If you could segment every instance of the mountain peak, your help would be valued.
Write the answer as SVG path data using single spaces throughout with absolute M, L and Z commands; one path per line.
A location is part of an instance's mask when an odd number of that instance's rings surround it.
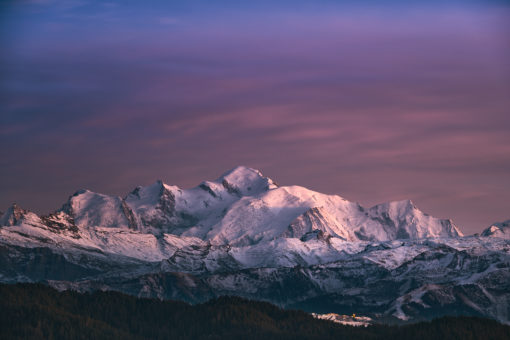
M 277 186 L 273 180 L 265 176 L 258 170 L 244 166 L 238 166 L 226 172 L 216 180 L 220 183 L 230 192 L 242 195 L 250 195 L 254 193 L 276 188 Z
M 220 178 L 225 179 L 227 178 L 232 179 L 237 179 L 251 177 L 255 176 L 260 177 L 264 177 L 260 171 L 259 170 L 244 166 L 240 165 L 233 168 L 229 170 L 222 174 Z
M 435 218 L 423 212 L 415 206 L 411 200 L 405 200 L 388 202 L 376 205 L 369 209 L 372 218 L 381 218 L 384 220 L 391 219 L 395 228 L 391 228 L 396 232 L 395 237 L 400 238 L 414 238 L 437 237 L 453 237 L 462 236 L 462 232 L 455 225 L 451 220 Z
M 510 238 L 510 220 L 493 224 L 484 230 L 481 234 L 481 236 L 494 237 Z
M 89 193 L 92 192 L 88 189 L 81 189 L 77 190 L 73 195 L 70 196 L 73 197 L 85 194 L 85 193 Z
M 409 199 L 404 199 L 406 200 L 395 201 L 396 204 L 399 204 L 404 205 L 410 207 L 415 207 L 415 206 L 413 201 Z
M 33 222 L 35 221 L 39 221 L 39 217 L 36 214 L 24 209 L 20 207 L 14 202 L 7 210 L 4 214 L 0 216 L 0 226 L 11 226 L 18 225 L 23 222 L 28 220 Z
M 404 200 L 387 202 L 378 204 L 370 208 L 370 210 L 377 211 L 384 211 L 393 212 L 396 214 L 401 214 L 407 212 L 413 211 L 414 209 L 418 210 L 412 201 L 408 199 Z
M 23 217 L 26 212 L 25 210 L 20 207 L 15 203 L 13 203 L 2 216 L 1 220 L 0 221 L 0 225 L 10 225 L 8 226 L 16 225 Z

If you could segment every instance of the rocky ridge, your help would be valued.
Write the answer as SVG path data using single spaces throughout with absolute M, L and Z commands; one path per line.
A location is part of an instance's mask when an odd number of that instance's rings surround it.
M 57 212 L 42 217 L 13 205 L 0 218 L 0 282 L 42 281 L 62 289 L 72 288 L 80 290 L 113 289 L 136 295 L 199 302 L 221 295 L 236 295 L 269 301 L 283 306 L 299 308 L 318 313 L 361 314 L 389 322 L 427 319 L 444 314 L 488 316 L 508 323 L 510 312 L 510 245 L 507 221 L 489 227 L 479 236 L 464 236 L 451 220 L 437 219 L 422 212 L 410 201 L 390 202 L 366 208 L 335 195 L 326 195 L 298 186 L 280 186 L 254 169 L 238 167 L 211 181 L 204 181 L 195 188 L 183 189 L 159 181 L 147 187 L 137 187 L 123 199 L 79 189 Z

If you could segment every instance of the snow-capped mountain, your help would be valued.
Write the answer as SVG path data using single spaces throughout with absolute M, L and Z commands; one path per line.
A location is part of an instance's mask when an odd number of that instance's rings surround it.
M 442 220 L 426 215 L 416 208 L 411 201 L 392 202 L 378 205 L 368 209 L 335 195 L 329 196 L 297 186 L 280 187 L 256 170 L 244 167 L 237 167 L 214 181 L 206 181 L 194 188 L 185 190 L 175 186 L 170 186 L 159 181 L 147 187 L 138 187 L 123 199 L 83 190 L 77 191 L 57 213 L 47 216 L 46 220 L 67 220 L 69 224 L 82 229 L 105 228 L 129 229 L 156 235 L 163 233 L 181 236 L 196 237 L 218 245 L 251 245 L 281 237 L 300 238 L 310 233 L 322 232 L 323 236 L 335 237 L 350 241 L 366 240 L 381 241 L 397 239 L 414 239 L 430 237 L 443 237 L 460 236 L 462 232 L 449 220 Z M 13 206 L 3 217 L 4 225 L 21 224 L 21 217 L 30 213 Z
M 464 237 L 452 221 L 434 218 L 418 210 L 411 201 L 390 202 L 366 208 L 335 195 L 326 195 L 298 186 L 280 186 L 254 169 L 238 167 L 211 181 L 206 181 L 194 188 L 184 189 L 158 181 L 150 186 L 137 188 L 122 199 L 85 190 L 77 191 L 56 213 L 41 217 L 13 204 L 0 218 L 0 282 L 43 281 L 57 287 L 85 290 L 100 289 L 115 289 L 135 295 L 177 299 L 196 302 L 224 294 L 267 300 L 282 305 L 302 308 L 319 313 L 360 313 L 380 318 L 421 319 L 447 313 L 485 315 L 509 323 L 510 283 L 510 240 L 501 237 L 509 224 L 495 224 L 478 237 Z
M 493 237 L 510 238 L 510 220 L 507 220 L 507 221 L 496 223 L 490 226 L 481 233 L 481 236 Z

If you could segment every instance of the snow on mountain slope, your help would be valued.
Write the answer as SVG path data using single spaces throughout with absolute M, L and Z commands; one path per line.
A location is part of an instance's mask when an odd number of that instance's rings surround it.
M 326 239 L 332 235 L 334 235 L 343 240 L 352 240 L 352 236 L 343 227 L 333 216 L 327 213 L 323 207 L 314 207 L 309 209 L 300 215 L 291 222 L 287 229 L 282 235 L 289 238 L 298 238 L 304 241 L 315 238 L 316 239 Z
M 17 226 L 3 226 L 0 230 L 0 244 L 8 244 L 28 248 L 49 247 L 60 252 L 72 254 L 85 254 L 92 256 L 109 254 L 132 259 L 153 262 L 164 260 L 172 256 L 176 250 L 185 247 L 205 247 L 206 243 L 199 239 L 191 237 L 181 237 L 169 234 L 158 236 L 148 233 L 144 233 L 125 228 L 106 227 L 80 228 L 76 231 L 67 229 L 56 230 L 42 223 L 42 221 L 25 220 Z
M 23 222 L 32 223 L 40 223 L 41 221 L 39 217 L 35 214 L 27 210 L 23 209 L 14 203 L 0 218 L 0 226 L 13 226 L 22 224 Z
M 496 223 L 485 229 L 481 234 L 481 236 L 490 237 L 497 237 L 510 239 L 510 220 L 507 220 L 507 221 Z
M 219 223 L 211 227 L 211 231 L 207 234 L 206 238 L 211 240 L 212 244 L 223 244 L 246 245 L 254 244 L 263 241 L 269 241 L 281 235 L 296 216 L 298 216 L 306 211 L 310 205 L 307 201 L 307 197 L 300 197 L 295 195 L 289 191 L 288 187 L 282 187 L 273 189 L 256 196 L 247 196 L 234 203 L 226 213 Z
M 126 197 L 125 202 L 133 212 L 138 225 L 141 229 L 152 230 L 157 229 L 179 235 L 194 236 L 204 238 L 212 226 L 220 221 L 229 207 L 245 195 L 255 195 L 277 187 L 272 180 L 263 176 L 259 171 L 244 167 L 237 167 L 224 174 L 214 181 L 204 181 L 197 187 L 184 190 L 174 186 L 169 186 L 159 181 L 148 187 L 138 187 Z
M 228 190 L 226 191 L 237 193 L 243 196 L 254 195 L 272 189 L 279 187 L 273 180 L 267 177 L 264 177 L 260 171 L 242 166 L 239 166 L 223 174 L 216 182 L 221 180 L 221 184 Z
M 86 290 L 113 289 L 140 296 L 179 299 L 195 303 L 224 294 L 267 300 L 277 304 L 319 312 L 360 313 L 376 317 L 408 319 L 456 313 L 493 317 L 503 322 L 510 322 L 510 252 L 509 221 L 494 224 L 479 236 L 464 237 L 451 221 L 434 218 L 418 210 L 411 201 L 388 202 L 367 209 L 336 195 L 326 195 L 298 186 L 279 186 L 256 170 L 238 166 L 213 181 L 205 181 L 196 187 L 187 189 L 167 185 L 160 181 L 145 187 L 138 187 L 123 198 L 81 190 L 71 196 L 61 209 L 47 216 L 40 216 L 14 205 L 0 216 L 0 282 L 46 281 L 57 287 Z
M 430 237 L 454 237 L 463 235 L 450 220 L 441 220 L 426 215 L 412 205 L 410 201 L 393 202 L 379 205 L 367 210 L 356 203 L 350 202 L 336 195 L 326 195 L 297 186 L 276 188 L 255 196 L 247 196 L 232 205 L 230 209 L 218 224 L 212 226 L 206 238 L 215 244 L 247 245 L 270 240 L 279 237 L 294 237 L 301 238 L 306 234 L 322 232 L 322 235 L 328 235 L 351 241 L 359 240 L 380 241 L 396 239 L 414 239 Z
M 417 209 L 413 203 L 409 200 L 399 201 L 386 203 L 374 206 L 369 211 L 369 216 L 373 219 L 379 220 L 383 226 L 390 227 L 384 229 L 387 231 L 388 239 L 417 239 L 429 237 L 443 237 L 462 236 L 461 231 L 455 226 L 451 220 L 438 219 L 424 213 Z
M 1 218 L 2 225 L 10 226 L 22 223 L 23 219 L 30 220 L 26 224 L 60 233 L 66 230 L 71 232 L 73 242 L 88 240 L 101 248 L 108 243 L 104 241 L 106 237 L 115 238 L 115 233 L 136 239 L 147 233 L 149 238 L 165 239 L 165 235 L 198 238 L 217 246 L 226 245 L 237 247 L 250 246 L 260 243 L 264 244 L 281 238 L 298 239 L 300 243 L 319 239 L 329 246 L 332 241 L 384 241 L 398 239 L 417 239 L 431 237 L 456 237 L 462 235 L 451 221 L 436 219 L 421 212 L 409 201 L 390 202 L 367 209 L 336 195 L 326 195 L 298 186 L 280 187 L 256 170 L 245 167 L 236 167 L 213 181 L 202 182 L 199 186 L 185 190 L 175 186 L 170 186 L 159 181 L 147 187 L 138 187 L 123 199 L 83 190 L 76 192 L 60 210 L 53 214 L 41 218 L 16 206 L 11 207 Z M 133 255 L 128 251 L 130 245 L 112 247 L 123 254 Z M 158 258 L 168 253 L 153 246 L 156 255 L 151 258 Z
M 88 228 L 95 227 L 108 227 L 127 228 L 132 227 L 125 211 L 126 208 L 121 197 L 114 197 L 92 192 L 88 190 L 80 190 L 70 197 L 68 201 L 64 206 L 62 210 L 72 216 L 76 225 L 80 227 L 84 227 Z

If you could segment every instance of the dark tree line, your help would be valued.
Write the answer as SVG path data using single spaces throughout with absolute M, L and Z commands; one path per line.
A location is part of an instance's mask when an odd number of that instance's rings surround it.
M 345 326 L 322 320 L 315 319 L 307 313 L 300 311 L 285 310 L 265 302 L 252 301 L 234 297 L 224 297 L 212 300 L 204 304 L 193 306 L 182 302 L 141 299 L 115 292 L 97 292 L 90 294 L 83 294 L 71 291 L 59 292 L 49 287 L 38 284 L 18 284 L 14 285 L 0 285 L 0 339 L 210 339 L 422 339 L 457 339 L 461 340 L 496 339 L 510 339 L 510 327 L 488 319 L 469 317 L 446 317 L 427 322 L 401 326 L 376 325 L 367 327 L 357 327 Z

